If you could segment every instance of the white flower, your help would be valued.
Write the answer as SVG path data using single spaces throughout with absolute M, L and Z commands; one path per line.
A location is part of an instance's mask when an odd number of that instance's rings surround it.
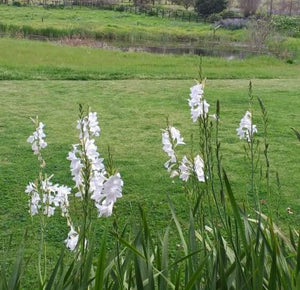
M 210 106 L 203 97 L 203 87 L 201 83 L 190 88 L 191 92 L 190 94 L 190 98 L 188 101 L 189 105 L 191 109 L 191 117 L 194 123 L 197 121 L 199 117 L 206 116 L 208 112 Z
M 184 156 L 179 167 L 180 174 L 179 177 L 182 180 L 186 182 L 189 178 L 193 171 L 195 173 L 198 180 L 198 181 L 203 182 L 205 181 L 204 170 L 203 172 L 204 165 L 203 161 L 199 155 L 197 155 L 194 159 L 194 164 L 191 163 L 186 156 Z
M 180 174 L 179 177 L 181 180 L 186 181 L 188 180 L 190 175 L 190 171 L 192 166 L 191 162 L 188 160 L 186 156 L 184 156 L 179 167 Z
M 203 161 L 199 155 L 197 155 L 194 159 L 194 170 L 198 179 L 198 181 L 205 182 L 204 169 L 203 171 L 204 166 L 204 162 Z
M 90 112 L 89 114 L 80 120 L 77 121 L 77 126 L 76 128 L 80 130 L 79 138 L 81 139 L 89 136 L 89 134 L 90 132 L 92 136 L 97 136 L 97 138 L 100 134 L 100 127 L 98 126 L 97 113 L 95 112 Z
M 46 216 L 50 217 L 54 215 L 55 207 L 48 205 L 44 207 L 44 215 L 48 215 Z
M 169 170 L 169 169 L 171 165 L 172 164 L 176 163 L 177 159 L 176 158 L 175 152 L 173 149 L 172 143 L 171 143 L 169 134 L 168 130 L 164 130 L 162 134 L 162 137 L 163 151 L 171 158 L 164 164 L 165 168 Z
M 171 171 L 170 176 L 170 178 L 173 178 L 179 175 L 178 171 L 176 170 L 171 170 L 170 173 Z
M 98 217 L 99 217 L 103 216 L 108 217 L 112 215 L 113 206 L 114 204 L 113 202 L 109 204 L 105 203 L 107 202 L 105 201 L 101 204 L 97 204 L 96 202 L 96 206 L 98 210 Z
M 200 101 L 198 106 L 191 107 L 191 115 L 193 122 L 195 122 L 197 121 L 199 117 L 204 116 L 208 113 L 210 105 L 205 101 L 207 100 L 202 100 L 204 101 Z
M 81 170 L 83 167 L 81 160 L 76 154 L 80 153 L 80 151 L 78 149 L 78 145 L 76 144 L 73 145 L 73 149 L 68 155 L 67 160 L 71 161 L 70 167 L 72 176 L 73 176 L 73 181 L 75 181 L 76 187 L 79 188 L 83 183 L 82 175 L 81 174 Z
M 246 139 L 249 143 L 254 133 L 257 133 L 257 130 L 256 125 L 252 125 L 252 117 L 251 112 L 247 111 L 246 112 L 243 118 L 241 119 L 239 128 L 236 129 L 238 135 L 240 139 Z
M 94 192 L 91 198 L 95 200 L 95 204 L 98 210 L 98 217 L 104 216 L 107 217 L 111 215 L 112 214 L 113 206 L 116 201 L 116 199 L 122 197 L 122 193 L 123 181 L 119 173 L 115 174 L 117 175 L 113 175 L 108 178 L 104 183 L 103 185 L 102 181 L 103 187 L 98 192 Z
M 79 234 L 75 231 L 73 227 L 71 225 L 71 230 L 69 231 L 67 239 L 65 240 L 66 246 L 66 247 L 72 251 L 74 251 L 77 245 L 79 237 Z
M 65 216 L 68 211 L 69 204 L 68 195 L 72 194 L 71 193 L 71 188 L 63 185 L 57 187 L 57 191 L 55 197 L 54 196 L 53 202 L 56 207 L 59 206 L 60 206 L 62 212 L 62 216 Z
M 85 148 L 87 157 L 92 161 L 93 161 L 98 158 L 99 154 L 97 151 L 97 146 L 95 144 L 95 140 L 93 139 L 87 139 L 85 143 Z
M 202 97 L 203 93 L 204 93 L 203 89 L 203 85 L 202 84 L 198 84 L 190 88 L 190 97 L 191 105 L 196 105 Z
M 172 162 L 176 162 L 175 152 L 174 152 L 172 144 L 170 140 L 169 132 L 166 130 L 164 130 L 162 134 L 162 138 L 163 150 L 169 157 L 171 157 Z
M 100 127 L 98 126 L 97 113 L 95 112 L 90 112 L 88 116 L 89 128 L 90 131 L 93 136 L 99 136 L 100 132 Z
M 176 147 L 178 145 L 184 145 L 183 139 L 180 135 L 180 131 L 174 127 L 170 126 L 169 129 L 171 133 L 171 139 L 172 137 L 173 141 L 176 141 L 175 146 Z
M 115 174 L 117 175 L 113 175 L 108 178 L 108 180 L 104 183 L 103 190 L 103 195 L 107 196 L 106 197 L 106 203 L 111 204 L 109 203 L 113 203 L 117 200 L 115 199 L 122 197 L 122 192 L 123 182 L 119 173 Z
M 185 144 L 180 134 L 180 131 L 174 127 L 170 126 L 169 127 L 162 131 L 162 137 L 163 151 L 171 158 L 164 164 L 165 168 L 172 174 L 170 176 L 171 178 L 179 174 L 177 173 L 179 172 L 173 170 L 172 172 L 172 168 L 173 166 L 177 161 L 174 149 L 176 146 Z
M 33 192 L 34 191 L 36 191 L 36 185 L 32 182 L 30 182 L 26 187 L 25 193 L 28 193 L 29 194 Z
M 35 155 L 39 154 L 41 149 L 45 148 L 47 145 L 47 144 L 44 139 L 46 136 L 44 132 L 43 133 L 44 124 L 41 122 L 39 122 L 35 132 L 27 138 L 27 142 L 32 144 L 32 149 Z
M 94 201 L 100 203 L 101 201 L 104 197 L 102 193 L 103 189 L 103 185 L 104 183 L 107 179 L 103 173 L 98 171 L 94 171 L 93 176 L 90 181 L 90 189 L 93 194 L 91 195 L 91 199 L 96 200 Z
M 41 199 L 37 191 L 34 191 L 31 196 L 31 198 L 29 202 L 29 211 L 32 216 L 39 213 L 40 203 Z
M 29 211 L 31 215 L 39 214 L 39 209 L 41 208 L 43 209 L 43 213 L 49 217 L 53 215 L 56 207 L 60 206 L 63 217 L 67 213 L 69 204 L 68 197 L 71 191 L 71 189 L 63 185 L 61 186 L 57 184 L 53 185 L 50 179 L 53 177 L 51 176 L 47 178 L 44 178 L 41 182 L 39 190 L 34 182 L 30 182 L 26 187 L 25 193 L 30 195 L 29 207 Z

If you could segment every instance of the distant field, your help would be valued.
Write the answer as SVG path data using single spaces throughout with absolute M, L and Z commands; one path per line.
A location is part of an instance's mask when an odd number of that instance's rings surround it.
M 198 74 L 198 68 L 200 60 L 199 56 L 185 55 L 181 56 L 169 55 L 158 55 L 146 53 L 140 53 L 113 51 L 88 48 L 89 47 L 70 47 L 52 43 L 2 38 L 0 41 L 1 50 L 0 59 L 0 79 L 5 80 L 25 80 L 40 79 L 45 80 L 49 79 L 56 80 L 81 80 L 114 79 L 194 79 Z M 299 77 L 299 63 L 289 64 L 282 60 L 267 56 L 258 56 L 241 59 L 232 59 L 205 57 L 203 59 L 203 67 L 205 75 L 210 79 L 231 79 L 272 78 L 295 78 Z
M 16 33 L 20 32 L 26 35 L 42 35 L 50 37 L 91 37 L 99 39 L 107 39 L 131 42 L 159 41 L 186 43 L 188 40 L 198 44 L 204 38 L 213 38 L 213 31 L 210 24 L 199 23 L 168 19 L 168 18 L 151 17 L 143 15 L 138 15 L 122 12 L 109 11 L 85 8 L 46 9 L 39 7 L 17 7 L 0 5 L 0 32 Z M 223 30 L 221 35 L 223 39 L 231 40 L 240 39 L 244 33 Z

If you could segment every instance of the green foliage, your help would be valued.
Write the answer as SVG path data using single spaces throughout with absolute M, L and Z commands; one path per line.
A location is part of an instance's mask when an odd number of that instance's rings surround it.
M 215 13 L 219 13 L 226 9 L 227 5 L 227 0 L 196 0 L 195 6 L 195 10 L 199 13 L 198 14 L 205 16 L 205 17 Z
M 276 31 L 283 32 L 287 35 L 291 37 L 294 37 L 299 38 L 300 36 L 300 18 L 295 16 L 277 15 L 272 15 L 271 21 L 271 25 L 273 26 Z
M 21 7 L 21 3 L 17 1 L 13 1 L 12 5 L 16 7 Z

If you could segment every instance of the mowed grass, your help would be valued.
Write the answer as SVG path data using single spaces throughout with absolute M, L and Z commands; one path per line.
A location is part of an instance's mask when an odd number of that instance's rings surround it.
M 77 47 L 63 46 L 54 43 L 2 38 L 0 41 L 1 52 L 0 57 L 0 80 L 32 80 L 36 79 L 43 80 L 86 80 L 121 79 L 194 79 L 198 74 L 198 68 L 200 60 L 199 56 L 189 55 L 177 56 L 179 55 L 156 55 L 148 53 L 141 53 L 114 51 L 88 48 L 89 47 Z M 244 78 L 248 79 L 257 78 L 298 78 L 300 74 L 300 63 L 288 64 L 282 60 L 267 56 L 258 56 L 241 59 L 231 59 L 207 57 L 203 58 L 203 68 L 205 76 L 210 79 L 237 79 Z
M 37 34 L 52 37 L 56 37 L 85 36 L 99 39 L 118 40 L 133 42 L 157 41 L 185 43 L 187 41 L 198 42 L 205 38 L 212 38 L 213 34 L 212 28 L 210 24 L 190 22 L 166 18 L 152 17 L 128 13 L 76 7 L 63 9 L 45 9 L 42 7 L 17 7 L 0 5 L 0 27 L 2 31 L 12 32 L 17 31 L 22 31 L 26 34 Z M 242 39 L 245 34 L 243 30 L 235 31 L 222 30 L 222 33 L 217 32 L 217 36 L 223 39 L 232 40 Z
M 117 201 L 115 213 L 120 224 L 131 223 L 138 215 L 138 203 L 145 207 L 152 228 L 161 233 L 172 217 L 168 207 L 167 194 L 174 201 L 177 213 L 183 221 L 187 218 L 188 206 L 181 184 L 178 180 L 171 181 L 162 165 L 167 159 L 161 148 L 161 129 L 165 127 L 165 120 L 168 115 L 170 122 L 180 130 L 188 144 L 190 134 L 197 132 L 197 127 L 191 123 L 187 101 L 190 86 L 194 85 L 194 80 L 124 80 L 122 81 L 1 81 L 1 122 L 0 163 L 1 177 L 0 181 L 1 243 L 2 258 L 7 263 L 12 261 L 25 228 L 29 227 L 29 238 L 27 255 L 33 255 L 32 262 L 38 248 L 38 218 L 31 219 L 28 213 L 27 197 L 24 190 L 28 182 L 36 178 L 38 170 L 37 163 L 26 140 L 33 130 L 29 117 L 39 115 L 41 121 L 46 124 L 45 130 L 48 144 L 44 154 L 47 164 L 47 174 L 54 174 L 53 181 L 73 187 L 69 170 L 69 163 L 66 158 L 72 144 L 77 142 L 76 124 L 78 103 L 89 104 L 99 115 L 101 130 L 101 137 L 97 142 L 101 156 L 107 158 L 107 145 L 111 146 L 116 165 L 124 180 L 123 198 Z M 300 127 L 300 117 L 298 110 L 300 103 L 300 83 L 294 80 L 258 80 L 253 80 L 254 94 L 263 98 L 269 113 L 269 139 L 270 145 L 271 179 L 275 183 L 275 172 L 278 171 L 281 183 L 281 195 L 279 203 L 276 187 L 272 187 L 271 195 L 267 195 L 263 189 L 259 198 L 267 200 L 267 206 L 274 210 L 278 205 L 279 213 L 279 222 L 282 227 L 293 226 L 297 228 L 300 219 L 299 180 L 300 144 L 289 127 Z M 215 100 L 219 99 L 221 103 L 221 127 L 220 134 L 223 151 L 223 165 L 227 172 L 238 200 L 242 202 L 247 199 L 246 194 L 249 182 L 250 166 L 244 155 L 243 142 L 238 139 L 235 132 L 241 118 L 248 108 L 247 89 L 249 80 L 207 80 L 206 97 L 213 113 Z M 58 216 L 49 221 L 47 235 L 48 250 L 51 254 L 49 263 L 54 262 L 55 256 L 67 235 L 68 229 L 63 219 Z M 258 137 L 262 137 L 262 125 L 256 103 L 255 108 L 254 121 L 259 131 Z M 109 230 L 114 217 L 107 220 L 102 218 L 98 222 L 99 235 L 107 225 Z M 28 281 L 35 280 L 34 262 L 28 269 L 27 277 Z M 9 236 L 13 235 L 11 252 L 7 252 Z M 180 150 L 180 154 L 188 153 L 190 146 Z M 289 216 L 286 211 L 290 206 L 295 214 Z M 173 239 L 175 251 L 176 243 L 180 242 L 175 235 Z M 266 206 L 262 209 L 267 212 Z

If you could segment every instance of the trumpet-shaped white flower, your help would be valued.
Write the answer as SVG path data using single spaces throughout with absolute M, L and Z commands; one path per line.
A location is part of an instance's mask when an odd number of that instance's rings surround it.
M 169 127 L 162 131 L 162 138 L 163 150 L 170 158 L 164 165 L 166 169 L 170 172 L 170 176 L 173 177 L 179 174 L 176 170 L 172 170 L 172 168 L 177 161 L 176 155 L 174 149 L 179 145 L 183 145 L 185 144 L 183 139 L 180 134 L 180 131 L 174 127 L 170 126 Z
M 97 138 L 100 134 L 100 128 L 98 124 L 97 113 L 95 112 L 90 112 L 88 116 L 88 120 L 89 128 L 90 131 L 93 136 L 97 136 Z
M 66 240 L 65 239 L 66 246 L 69 250 L 74 251 L 77 245 L 79 237 L 79 235 L 71 225 L 71 228 L 68 234 L 68 236 Z
M 95 204 L 98 210 L 98 215 L 99 217 L 104 216 L 109 217 L 112 213 L 113 206 L 117 199 L 118 198 L 122 197 L 122 193 L 123 181 L 119 173 L 116 174 L 111 176 L 103 183 L 102 190 L 97 192 L 94 191 L 93 195 L 90 197 L 95 200 Z
M 169 128 L 171 135 L 172 140 L 175 141 L 176 141 L 175 146 L 176 147 L 178 145 L 183 145 L 185 144 L 182 137 L 181 138 L 180 131 L 174 127 L 170 126 Z
M 179 167 L 179 171 L 180 173 L 179 178 L 184 181 L 187 182 L 191 174 L 194 172 L 199 182 L 205 182 L 204 169 L 203 171 L 204 166 L 204 162 L 203 161 L 199 155 L 198 155 L 194 158 L 194 162 L 192 165 L 192 162 L 188 160 L 188 159 L 185 155 L 183 158 Z
M 198 181 L 205 182 L 204 169 L 204 163 L 202 159 L 198 154 L 194 159 L 194 170 L 198 179 Z
M 103 190 L 103 194 L 106 198 L 106 203 L 110 204 L 111 203 L 115 203 L 117 198 L 118 198 L 122 197 L 122 193 L 123 181 L 119 173 L 118 173 L 115 175 L 110 176 L 106 182 L 104 183 Z
M 91 198 L 92 199 L 96 202 L 100 203 L 103 198 L 104 198 L 103 193 L 103 187 L 104 183 L 107 179 L 103 173 L 98 171 L 94 171 L 93 174 L 93 175 L 90 180 L 90 189 L 92 193 Z
M 41 150 L 47 146 L 47 144 L 44 139 L 46 136 L 43 130 L 44 126 L 45 125 L 41 122 L 39 122 L 35 132 L 27 138 L 27 142 L 32 144 L 32 149 L 35 155 L 39 154 Z
M 25 192 L 30 196 L 29 207 L 29 211 L 32 216 L 38 214 L 40 209 L 43 208 L 43 214 L 49 217 L 55 214 L 55 208 L 59 206 L 61 208 L 63 217 L 67 213 L 69 204 L 68 196 L 72 190 L 66 186 L 61 186 L 57 184 L 53 185 L 50 179 L 53 177 L 51 176 L 41 181 L 40 189 L 39 187 L 38 189 L 35 183 L 31 182 L 27 185 Z
M 191 107 L 191 117 L 194 123 L 195 122 L 197 121 L 199 117 L 206 116 L 209 110 L 209 106 L 211 106 L 205 100 L 199 102 L 198 106 L 195 106 Z
M 29 202 L 29 212 L 32 216 L 38 214 L 39 212 L 40 207 L 41 207 L 40 203 L 41 199 L 40 196 L 37 191 L 33 191 L 31 195 L 31 198 Z
M 96 202 L 96 206 L 98 210 L 98 217 L 105 216 L 103 217 L 108 217 L 112 215 L 113 205 L 115 204 L 113 203 L 114 202 L 107 204 L 105 200 L 102 204 L 97 204 Z
M 71 188 L 63 185 L 62 186 L 58 186 L 57 189 L 56 194 L 53 200 L 54 205 L 57 207 L 59 206 L 60 207 L 62 212 L 62 216 L 64 216 L 68 213 L 69 203 L 68 197 L 71 193 Z
M 195 122 L 196 122 L 200 116 L 201 117 L 206 116 L 209 110 L 209 106 L 210 106 L 203 97 L 203 93 L 204 93 L 202 84 L 198 84 L 190 88 L 191 93 L 190 94 L 190 98 L 188 101 L 189 105 L 191 109 L 191 117 L 194 123 Z
M 86 139 L 85 145 L 86 155 L 89 159 L 90 160 L 93 162 L 99 157 L 99 153 L 97 151 L 97 146 L 95 144 L 95 140 L 93 139 Z
M 236 129 L 238 135 L 240 139 L 245 139 L 249 142 L 250 142 L 252 138 L 254 133 L 257 133 L 257 129 L 255 124 L 254 126 L 252 123 L 252 116 L 251 112 L 247 111 L 246 112 L 243 118 L 241 119 L 239 128 Z
M 202 84 L 198 84 L 190 88 L 190 97 L 189 104 L 190 106 L 194 106 L 198 105 L 200 101 L 202 98 L 204 92 Z
M 75 181 L 75 184 L 78 189 L 83 183 L 83 179 L 81 173 L 81 171 L 83 167 L 81 160 L 77 155 L 79 153 L 78 146 L 79 146 L 78 144 L 74 144 L 73 147 L 73 149 L 69 154 L 67 158 L 67 160 L 71 161 L 70 167 L 72 176 L 73 176 L 73 181 Z
M 190 171 L 192 166 L 191 162 L 188 160 L 186 156 L 183 156 L 183 158 L 179 167 L 179 171 L 180 173 L 179 178 L 184 181 L 186 181 L 188 180 L 190 175 Z
M 97 113 L 95 112 L 90 112 L 89 114 L 80 120 L 77 121 L 77 129 L 81 130 L 80 131 L 79 137 L 80 139 L 88 137 L 90 133 L 92 136 L 97 136 L 97 138 L 100 134 L 100 128 L 98 124 Z
M 47 215 L 49 217 L 53 216 L 55 211 L 55 207 L 48 205 L 47 204 L 44 208 L 44 215 Z

